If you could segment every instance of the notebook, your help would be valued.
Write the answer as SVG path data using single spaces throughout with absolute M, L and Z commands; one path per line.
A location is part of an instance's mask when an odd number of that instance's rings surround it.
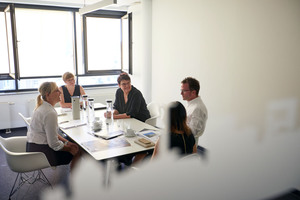
M 95 103 L 94 106 L 94 110 L 106 109 L 106 105 L 105 105 L 101 103 Z
M 87 124 L 85 121 L 77 120 L 72 120 L 70 121 L 64 121 L 59 123 L 59 127 L 62 129 L 77 128 L 75 127 L 83 126 Z
M 124 134 L 124 131 L 120 130 L 114 131 L 107 131 L 102 129 L 100 132 L 97 132 L 93 133 L 95 136 L 100 137 L 107 140 L 114 138 L 123 134 Z

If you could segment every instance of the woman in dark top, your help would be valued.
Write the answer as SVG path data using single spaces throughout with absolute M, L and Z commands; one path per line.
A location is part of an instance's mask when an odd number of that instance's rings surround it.
M 190 129 L 187 125 L 186 120 L 186 118 L 187 120 L 185 107 L 179 102 L 175 102 L 171 104 L 170 111 L 170 131 L 171 129 L 170 138 L 170 147 L 171 149 L 175 148 L 178 149 L 180 154 L 183 155 L 195 153 L 197 152 L 195 141 L 195 139 Z M 153 152 L 152 159 L 157 154 L 159 142 L 157 142 Z
M 59 90 L 61 93 L 60 100 L 61 98 L 60 104 L 62 108 L 70 108 L 72 107 L 71 98 L 73 96 L 80 96 L 85 94 L 85 92 L 81 85 L 75 85 L 75 78 L 73 74 L 69 72 L 65 72 L 62 77 L 64 82 L 67 84 L 65 85 L 60 87 Z
M 129 75 L 126 73 L 122 73 L 118 78 L 118 82 L 119 88 L 116 92 L 114 106 L 114 111 L 113 115 L 114 119 L 133 118 L 135 118 L 139 120 L 145 122 L 149 117 L 150 119 L 150 113 L 148 109 L 147 110 L 147 105 L 143 96 L 141 92 L 133 86 L 131 85 L 131 81 Z M 109 117 L 111 116 L 106 116 L 106 112 L 104 117 Z
M 121 73 L 117 79 L 119 88 L 116 92 L 114 106 L 113 118 L 116 119 L 134 118 L 144 122 L 150 117 L 150 113 L 148 109 L 147 110 L 147 105 L 143 96 L 141 92 L 133 86 L 131 84 L 131 79 L 127 73 Z M 136 160 L 142 159 L 134 153 L 132 154 L 125 155 L 117 158 L 119 163 L 123 163 L 128 166 L 132 164 L 133 157 Z M 104 112 L 104 117 L 108 118 L 112 117 L 108 114 Z M 149 153 L 153 153 L 150 150 Z

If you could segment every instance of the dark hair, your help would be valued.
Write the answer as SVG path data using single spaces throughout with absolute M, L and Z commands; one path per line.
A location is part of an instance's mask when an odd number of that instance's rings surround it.
M 176 102 L 171 103 L 170 110 L 170 124 L 171 132 L 178 131 L 182 131 L 188 135 L 192 134 L 191 133 L 191 131 L 186 122 L 187 116 L 185 108 L 180 102 L 176 101 Z
M 189 85 L 189 89 L 191 90 L 195 90 L 197 95 L 199 94 L 200 89 L 200 85 L 199 81 L 194 78 L 190 77 L 187 77 L 181 82 L 182 84 L 187 83 Z
M 124 72 L 125 73 L 121 73 L 118 78 L 117 80 L 118 84 L 120 84 L 122 80 L 129 80 L 130 81 L 131 80 L 128 74 Z

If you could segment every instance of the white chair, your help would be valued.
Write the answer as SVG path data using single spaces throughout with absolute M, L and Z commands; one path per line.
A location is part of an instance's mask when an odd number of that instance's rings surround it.
M 155 126 L 156 126 L 157 119 L 160 117 L 160 111 L 159 111 L 160 109 L 158 104 L 153 102 L 149 103 L 147 106 L 148 111 L 149 109 L 150 115 L 151 117 L 144 122 L 148 124 L 150 125 Z
M 12 195 L 25 183 L 34 184 L 37 180 L 52 187 L 51 183 L 49 181 L 41 169 L 51 167 L 44 153 L 40 152 L 26 152 L 26 148 L 27 136 L 19 136 L 15 137 L 4 138 L 0 137 L 0 147 L 4 150 L 6 158 L 7 163 L 10 169 L 15 172 L 18 173 L 8 198 L 11 199 Z M 18 185 L 16 186 L 17 181 Z
M 25 117 L 22 113 L 18 113 L 24 121 L 26 124 L 28 128 L 29 126 L 31 121 L 31 117 Z

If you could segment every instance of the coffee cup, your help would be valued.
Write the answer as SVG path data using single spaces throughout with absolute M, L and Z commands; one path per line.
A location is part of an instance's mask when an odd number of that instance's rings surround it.
M 127 137 L 132 137 L 136 136 L 135 131 L 134 130 L 129 128 L 129 129 L 126 130 L 125 135 Z
M 93 123 L 93 131 L 98 131 L 102 129 L 102 122 L 100 121 L 96 121 L 96 119 Z

